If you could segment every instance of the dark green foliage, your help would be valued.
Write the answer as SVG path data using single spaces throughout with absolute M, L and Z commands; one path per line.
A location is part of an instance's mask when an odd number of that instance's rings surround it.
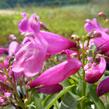
M 26 6 L 32 4 L 43 6 L 54 6 L 52 5 L 57 6 L 57 5 L 60 6 L 67 5 L 71 4 L 69 5 L 74 4 L 81 4 L 90 2 L 92 0 L 0 0 L 0 8 L 12 8 L 17 6 L 15 5 Z

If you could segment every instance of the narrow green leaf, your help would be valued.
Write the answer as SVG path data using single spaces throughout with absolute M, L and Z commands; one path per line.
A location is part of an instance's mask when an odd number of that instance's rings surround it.
M 70 108 L 75 109 L 76 109 L 77 105 L 77 99 L 73 96 L 71 92 L 69 90 L 69 92 L 65 94 L 61 103 L 60 109 L 72 109 Z M 66 100 L 66 98 L 67 98 L 67 99 Z
M 91 99 L 95 104 L 97 109 L 105 109 L 104 103 L 102 102 L 96 94 L 96 86 L 94 85 L 88 85 L 89 90 L 89 94 Z
M 43 99 L 42 104 L 45 108 L 54 98 L 55 98 L 56 94 L 50 94 L 52 95 L 48 95 Z
M 71 88 L 75 86 L 76 85 L 71 85 L 73 86 L 69 86 L 64 89 L 59 93 L 58 93 L 54 99 L 49 103 L 45 109 L 49 109 L 55 104 L 57 100 L 70 90 Z

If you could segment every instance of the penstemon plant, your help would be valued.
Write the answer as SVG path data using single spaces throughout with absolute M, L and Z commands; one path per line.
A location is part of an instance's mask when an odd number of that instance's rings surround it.
M 57 34 L 50 32 L 46 31 L 47 27 L 40 21 L 38 16 L 34 14 L 29 18 L 25 12 L 21 15 L 23 16 L 22 20 L 18 23 L 19 30 L 21 34 L 24 38 L 22 42 L 18 42 L 16 37 L 13 35 L 9 35 L 10 45 L 6 48 L 0 47 L 0 104 L 1 108 L 8 106 L 12 109 L 72 109 L 109 109 L 109 84 L 108 86 L 109 78 L 108 68 L 109 64 L 109 28 L 103 28 L 99 23 L 97 17 L 91 20 L 87 19 L 84 27 L 87 33 L 87 35 L 83 37 L 80 37 L 76 35 L 72 35 L 72 40 L 67 39 Z M 106 16 L 103 12 L 99 12 L 98 16 L 103 18 L 103 20 L 107 20 Z

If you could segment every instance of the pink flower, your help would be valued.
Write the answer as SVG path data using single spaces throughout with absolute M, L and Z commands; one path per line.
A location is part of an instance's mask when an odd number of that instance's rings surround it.
M 85 24 L 84 27 L 87 32 L 91 32 L 98 29 L 101 29 L 101 26 L 97 21 L 95 17 L 94 19 L 90 20 L 91 19 L 87 19 Z
M 85 69 L 85 80 L 89 83 L 94 83 L 98 81 L 104 73 L 104 72 L 106 68 L 106 62 L 104 58 L 102 57 L 100 57 L 100 61 L 99 64 L 96 64 L 95 62 L 87 64 L 84 69 Z
M 39 16 L 36 16 L 34 13 L 28 20 L 28 18 L 25 12 L 23 14 L 22 12 L 23 19 L 20 21 L 18 27 L 19 25 L 19 29 L 21 33 L 23 33 L 28 32 L 26 33 L 31 32 L 29 33 L 33 32 L 36 33 L 40 31 L 40 25 Z
M 39 36 L 43 38 L 47 41 L 48 45 L 47 54 L 49 55 L 53 55 L 58 53 L 62 51 L 63 50 L 71 48 L 76 48 L 76 43 L 73 42 L 57 34 L 56 34 L 49 32 L 44 31 L 40 31 Z
M 26 37 L 28 33 L 30 34 L 34 34 L 34 37 L 41 37 L 46 40 L 46 41 L 48 44 L 47 54 L 49 55 L 53 55 L 57 53 L 62 51 L 63 50 L 74 47 L 75 49 L 76 47 L 76 43 L 73 42 L 57 34 L 56 34 L 49 32 L 39 30 L 41 29 L 42 22 L 39 21 L 39 17 L 34 14 L 28 19 L 27 15 L 25 14 L 27 13 L 23 13 L 23 18 L 19 23 L 19 29 L 21 33 L 26 35 Z
M 16 73 L 20 73 L 22 72 L 26 75 L 24 76 L 30 77 L 34 76 L 42 69 L 44 61 L 46 57 L 47 48 L 47 44 L 45 40 L 40 37 L 28 36 L 30 37 L 25 37 L 24 41 L 22 43 L 17 51 L 15 55 L 14 64 L 13 62 L 12 70 Z
M 85 25 L 85 29 L 88 33 L 93 32 L 94 38 L 90 41 L 93 41 L 97 48 L 97 49 L 99 52 L 109 56 L 109 33 L 108 35 L 109 29 L 108 28 L 104 28 L 99 24 L 95 18 L 91 20 L 87 20 Z
M 69 59 L 53 67 L 51 67 L 51 68 L 47 70 L 43 73 L 37 78 L 30 83 L 30 87 L 34 87 L 42 85 L 40 86 L 48 86 L 57 84 L 63 81 L 73 74 L 74 74 L 80 69 L 81 65 L 81 63 L 78 59 L 74 58 L 73 59 Z
M 9 53 L 10 55 L 15 54 L 14 56 L 15 56 L 14 62 L 12 67 L 12 71 L 16 73 L 21 73 L 22 75 L 22 71 L 27 77 L 32 77 L 36 75 L 39 71 L 40 72 L 43 66 L 44 62 L 47 58 L 48 57 L 57 53 L 61 52 L 61 51 L 69 48 L 74 47 L 76 48 L 76 44 L 65 38 L 61 36 L 50 32 L 40 31 L 40 27 L 42 23 L 40 23 L 39 18 L 39 17 L 34 14 L 28 19 L 27 15 L 24 12 L 23 14 L 23 18 L 20 22 L 19 24 L 19 28 L 20 32 L 27 36 L 23 39 L 23 41 L 19 47 L 16 46 L 18 46 L 16 42 L 15 41 L 11 43 L 9 49 Z
M 97 94 L 98 96 L 102 96 L 104 94 L 109 92 L 109 77 L 106 78 L 102 81 L 100 83 L 97 87 Z

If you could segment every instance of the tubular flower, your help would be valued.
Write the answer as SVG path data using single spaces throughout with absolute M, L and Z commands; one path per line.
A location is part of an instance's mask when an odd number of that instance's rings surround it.
M 68 49 L 74 47 L 76 48 L 76 43 L 73 42 L 57 34 L 56 34 L 49 32 L 44 31 L 40 31 L 39 35 L 41 35 L 39 36 L 43 38 L 47 41 L 48 45 L 47 54 L 49 55 L 53 55 L 62 51 L 63 50 Z
M 93 32 L 93 34 L 94 38 L 90 41 L 93 41 L 96 46 L 98 51 L 104 54 L 109 56 L 109 33 L 108 35 L 109 29 L 101 27 L 101 26 L 97 21 L 95 18 L 91 20 L 87 20 L 85 25 L 85 29 L 88 33 Z
M 98 96 L 102 96 L 104 94 L 109 92 L 109 83 L 108 85 L 109 81 L 109 77 L 106 78 L 102 81 L 100 83 L 97 87 L 97 90 L 96 91 Z
M 98 81 L 104 73 L 104 72 L 106 68 L 106 62 L 104 58 L 102 57 L 100 57 L 100 61 L 99 64 L 97 64 L 94 62 L 88 64 L 84 67 L 85 71 L 85 80 L 89 83 L 94 83 Z
M 101 29 L 101 27 L 99 23 L 97 21 L 95 17 L 94 19 L 90 20 L 91 19 L 87 19 L 85 24 L 84 27 L 87 32 L 91 32 L 97 29 Z
M 25 37 L 24 40 L 17 51 L 15 55 L 15 57 L 14 62 L 12 67 L 12 71 L 16 73 L 24 72 L 25 76 L 30 77 L 35 76 L 41 69 L 43 65 L 45 58 L 46 58 L 47 44 L 45 40 L 39 37 L 29 36 L 30 37 Z
M 15 53 L 15 57 L 14 62 L 12 67 L 12 71 L 16 73 L 21 73 L 22 75 L 22 71 L 26 76 L 30 77 L 34 76 L 39 72 L 40 72 L 43 66 L 44 61 L 50 56 L 69 48 L 74 47 L 76 48 L 76 44 L 65 38 L 56 34 L 50 32 L 42 31 L 40 30 L 42 23 L 40 23 L 39 18 L 39 17 L 34 14 L 28 19 L 28 18 L 26 14 L 27 13 L 23 13 L 23 18 L 19 23 L 19 28 L 20 32 L 24 34 L 26 36 L 21 44 L 17 46 L 17 42 L 16 44 L 14 40 L 10 45 L 9 49 L 10 55 L 11 55 Z M 16 46 L 12 47 L 10 47 L 14 45 Z
M 28 19 L 27 15 L 25 14 L 27 13 L 22 13 L 23 19 L 20 21 L 18 27 L 19 25 L 19 31 L 22 33 L 28 32 L 26 33 L 31 32 L 29 33 L 33 32 L 36 33 L 40 31 L 40 25 L 39 16 L 37 16 L 34 14 Z
M 30 83 L 30 87 L 43 86 L 49 86 L 57 84 L 61 82 L 66 79 L 73 74 L 74 74 L 80 69 L 81 65 L 81 63 L 78 59 L 74 58 L 73 59 L 69 59 L 55 66 L 50 68 L 50 69 L 47 70 L 43 73 L 37 78 Z
M 42 31 L 40 30 L 42 26 L 42 22 L 39 21 L 39 17 L 34 14 L 28 19 L 27 15 L 25 13 L 23 14 L 23 18 L 19 23 L 19 28 L 20 32 L 25 34 L 26 36 L 28 32 L 29 33 L 35 34 L 34 35 L 34 37 L 41 37 L 46 40 L 46 41 L 48 44 L 47 54 L 49 55 L 53 55 L 57 53 L 62 51 L 63 50 L 74 47 L 76 48 L 76 43 L 73 42 L 57 34 L 52 33 L 50 32 Z

